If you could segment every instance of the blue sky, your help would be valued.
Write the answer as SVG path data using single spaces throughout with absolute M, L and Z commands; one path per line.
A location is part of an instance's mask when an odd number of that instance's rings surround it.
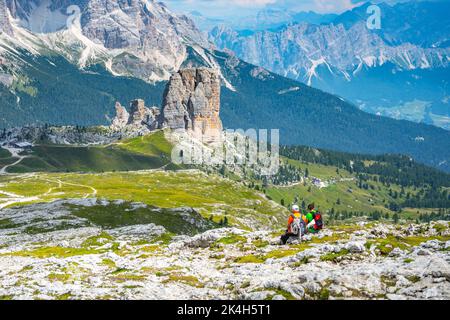
M 209 17 L 224 18 L 235 18 L 242 17 L 254 14 L 256 10 L 262 9 L 265 7 L 287 9 L 295 11 L 313 11 L 321 13 L 340 13 L 347 10 L 363 2 L 360 0 L 162 0 L 167 4 L 169 8 L 176 12 L 181 12 L 198 11 L 204 15 Z M 387 0 L 388 3 L 399 2 L 403 0 Z M 374 2 L 382 2 L 380 1 L 371 1 Z

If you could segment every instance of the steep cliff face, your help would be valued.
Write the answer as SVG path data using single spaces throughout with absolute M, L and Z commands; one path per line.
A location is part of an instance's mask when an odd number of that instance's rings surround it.
M 12 27 L 9 20 L 7 7 L 6 2 L 5 0 L 0 0 L 0 34 L 3 33 L 5 33 L 11 35 L 12 33 Z
M 174 74 L 167 85 L 163 101 L 163 106 L 161 123 L 161 127 L 167 127 L 173 129 L 184 129 L 195 137 L 207 143 L 215 141 L 219 139 L 222 128 L 222 123 L 219 116 L 220 108 L 220 79 L 218 73 L 214 70 L 206 68 L 199 68 L 197 69 L 184 69 Z

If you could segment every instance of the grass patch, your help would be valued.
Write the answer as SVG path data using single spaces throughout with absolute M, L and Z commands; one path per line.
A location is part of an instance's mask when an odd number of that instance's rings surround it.
M 244 237 L 239 235 L 233 235 L 235 234 L 217 240 L 217 243 L 220 243 L 228 245 L 233 244 L 239 243 L 243 243 L 247 241 L 248 240 Z
M 255 240 L 251 243 L 257 248 L 263 248 L 269 245 L 269 242 L 264 240 L 258 239 L 256 240 Z
M 15 228 L 21 226 L 18 224 L 14 223 L 12 219 L 8 218 L 4 218 L 6 219 L 0 219 L 0 229 L 10 229 Z
M 416 275 L 411 275 L 413 276 L 406 276 L 406 280 L 407 278 L 410 282 L 415 283 L 419 282 L 421 279 L 420 277 Z
M 251 284 L 251 282 L 247 280 L 243 282 L 240 286 L 240 288 L 244 289 L 249 287 Z
M 70 275 L 68 274 L 54 273 L 52 273 L 48 275 L 48 279 L 53 282 L 53 281 L 66 282 L 70 279 Z
M 155 156 L 164 157 L 170 159 L 171 154 L 173 146 L 166 139 L 163 131 L 159 131 L 140 137 L 133 138 L 117 143 L 117 146 L 122 149 L 149 156 Z
M 398 248 L 402 250 L 409 250 L 413 247 L 418 246 L 422 243 L 426 242 L 430 240 L 448 241 L 450 238 L 450 236 L 438 236 L 426 237 L 420 236 L 404 237 L 387 236 L 387 239 L 378 239 L 366 242 L 366 247 L 369 248 L 374 244 L 380 251 L 381 255 L 388 255 L 394 248 Z
M 277 288 L 278 289 L 274 289 L 275 295 L 279 295 L 283 296 L 286 300 L 296 300 L 296 298 L 289 292 L 285 290 Z M 274 297 L 272 296 L 269 298 L 271 299 Z
M 323 254 L 320 258 L 321 261 L 325 261 L 338 262 L 338 257 L 341 257 L 346 255 L 349 254 L 349 251 L 345 249 L 342 249 L 342 250 L 336 253 L 328 253 L 324 255 Z
M 53 225 L 49 227 L 33 226 L 29 226 L 24 229 L 24 232 L 31 235 L 38 234 L 46 233 L 74 228 L 73 224 L 63 222 L 57 225 Z M 76 226 L 79 227 L 79 226 L 80 225 Z
M 114 240 L 114 237 L 113 237 L 106 232 L 102 231 L 99 235 L 90 237 L 83 242 L 81 246 L 85 248 L 102 246 L 105 244 Z
M 65 258 L 69 257 L 76 256 L 102 253 L 99 251 L 90 249 L 82 248 L 58 247 L 42 247 L 33 250 L 25 251 L 18 251 L 10 253 L 4 254 L 2 255 L 7 255 L 29 257 L 38 258 L 42 259 L 52 257 Z
M 117 268 L 116 264 L 113 260 L 106 258 L 102 260 L 102 265 L 106 266 L 110 268 Z
M 262 263 L 266 260 L 263 257 L 255 255 L 247 255 L 245 256 L 244 256 L 236 258 L 234 262 L 239 263 Z
M 434 228 L 438 233 L 442 233 L 444 231 L 448 229 L 448 226 L 441 224 L 436 224 L 435 223 Z
M 149 245 L 145 246 L 139 249 L 142 251 L 147 252 L 157 252 L 161 250 L 160 246 L 156 245 Z
M 153 243 L 158 243 L 162 245 L 166 245 L 170 243 L 175 235 L 171 233 L 167 233 L 167 232 L 153 239 Z
M 274 250 L 268 253 L 264 256 L 264 260 L 271 258 L 276 259 L 284 258 L 285 257 L 294 255 L 298 253 L 300 251 L 298 250 Z
M 70 300 L 72 298 L 72 294 L 70 293 L 66 293 L 59 295 L 55 296 L 55 299 L 58 300 Z
M 318 296 L 319 300 L 329 300 L 330 294 L 329 290 L 327 288 L 323 287 L 322 287 L 320 291 Z
M 204 284 L 200 282 L 198 278 L 194 276 L 188 276 L 177 274 L 169 274 L 167 280 L 163 281 L 163 283 L 174 282 L 179 282 L 193 287 L 202 288 L 204 287 Z

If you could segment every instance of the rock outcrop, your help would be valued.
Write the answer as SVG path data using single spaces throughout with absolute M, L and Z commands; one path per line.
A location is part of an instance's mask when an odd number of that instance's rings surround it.
M 149 108 L 145 106 L 145 100 L 137 99 L 130 102 L 130 113 L 118 102 L 116 104 L 116 117 L 113 119 L 111 127 L 114 131 L 130 131 L 137 132 L 152 131 L 157 129 L 159 125 L 159 120 L 160 112 L 159 108 L 155 107 Z
M 216 142 L 220 139 L 222 128 L 222 123 L 219 116 L 220 110 L 220 78 L 217 72 L 212 69 L 204 68 L 199 68 L 195 69 L 185 69 L 173 74 L 165 90 L 163 102 L 163 107 L 160 126 L 163 128 L 167 127 L 175 130 L 179 129 L 183 129 L 196 138 L 206 143 Z
M 138 99 L 131 102 L 130 116 L 127 124 L 135 125 L 140 126 L 138 125 L 143 125 L 147 126 L 150 130 L 154 130 L 158 128 L 158 120 L 160 115 L 160 111 L 158 107 L 153 107 L 149 108 L 145 106 L 144 100 Z
M 143 133 L 159 129 L 167 128 L 188 133 L 192 137 L 204 143 L 210 144 L 221 140 L 222 124 L 220 117 L 220 76 L 215 70 L 207 68 L 193 68 L 191 69 L 184 69 L 172 75 L 164 93 L 162 111 L 156 107 L 149 108 L 145 106 L 144 100 L 138 99 L 131 101 L 129 112 L 117 101 L 116 106 L 116 116 L 112 122 L 111 128 L 115 131 L 134 133 L 138 132 Z
M 112 125 L 113 128 L 117 128 L 119 129 L 124 127 L 128 124 L 129 118 L 130 117 L 129 114 L 125 108 L 118 102 L 117 101 L 115 106 L 116 112 L 116 116 L 113 120 Z

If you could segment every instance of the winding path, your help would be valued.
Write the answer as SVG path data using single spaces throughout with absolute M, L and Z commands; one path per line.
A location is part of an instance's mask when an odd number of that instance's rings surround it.
M 62 181 L 59 179 L 54 180 L 42 178 L 38 179 L 52 183 L 56 183 L 59 185 L 54 187 L 50 187 L 45 193 L 30 197 L 23 196 L 13 193 L 1 190 L 0 189 L 0 194 L 6 195 L 8 198 L 0 198 L 0 210 L 9 206 L 13 204 L 29 202 L 40 200 L 44 197 L 49 196 L 53 193 L 53 190 L 60 188 L 64 185 L 68 185 L 91 189 L 93 193 L 88 193 L 84 194 L 83 198 L 95 197 L 98 191 L 93 187 L 86 185 L 71 183 Z M 34 175 L 31 176 L 26 178 L 34 177 Z
M 63 184 L 64 185 L 74 186 L 91 189 L 92 191 L 92 193 L 88 193 L 82 198 L 94 197 L 96 196 L 98 191 L 94 187 L 86 185 L 72 183 L 61 181 L 60 179 L 54 180 L 47 179 L 43 179 L 43 180 L 54 183 L 58 183 L 58 187 L 54 187 L 50 188 L 45 194 L 42 195 L 49 195 L 54 189 L 61 188 Z
M 26 197 L 18 195 L 13 193 L 2 191 L 0 189 L 0 194 L 3 194 L 8 196 L 8 198 L 1 200 L 6 200 L 6 202 L 0 203 L 0 210 L 12 204 L 19 203 L 29 202 L 34 201 L 39 199 L 40 198 L 36 196 L 30 197 Z
M 23 150 L 19 149 L 9 148 L 8 147 L 2 146 L 1 148 L 5 149 L 6 150 L 11 153 L 11 157 L 13 158 L 17 158 L 19 159 L 15 162 L 11 164 L 5 166 L 0 169 L 0 175 L 3 174 L 7 174 L 6 168 L 7 169 L 18 164 L 24 159 L 28 157 L 29 156 L 23 156 L 19 155 L 19 152 Z

